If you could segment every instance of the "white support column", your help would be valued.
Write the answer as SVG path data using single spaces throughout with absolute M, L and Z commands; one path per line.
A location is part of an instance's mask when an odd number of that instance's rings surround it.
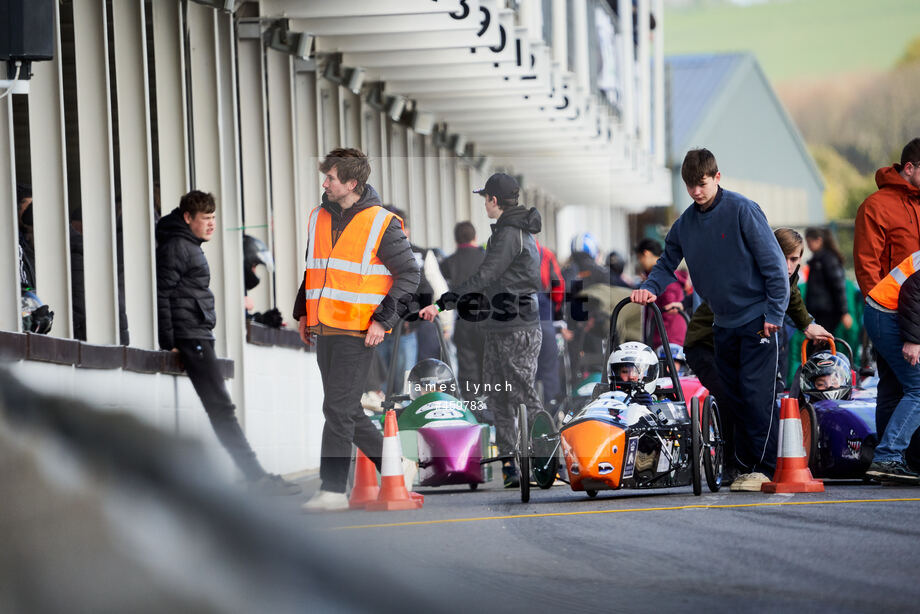
M 301 280 L 303 252 L 297 252 L 297 226 L 298 222 L 295 184 L 296 164 L 296 155 L 294 139 L 295 128 L 293 103 L 294 95 L 292 56 L 268 50 L 266 59 L 268 87 L 269 136 L 271 163 L 272 222 L 273 252 L 275 256 L 275 304 L 286 321 L 296 329 L 296 323 L 291 322 L 290 315 Z M 263 278 L 268 276 L 260 273 Z
M 146 25 L 143 0 L 119 0 L 113 3 L 113 18 L 116 67 L 116 90 L 119 118 L 120 157 L 125 299 L 131 342 L 133 346 L 149 349 L 157 348 L 155 255 L 149 93 L 147 70 Z
M 240 96 L 239 101 L 242 174 L 245 178 L 242 187 L 242 200 L 244 208 L 245 233 L 262 240 L 272 250 L 272 239 L 269 227 L 270 214 L 269 153 L 266 105 L 266 79 L 264 71 L 263 45 L 261 39 L 243 39 L 238 41 L 237 59 Z M 260 284 L 248 292 L 254 303 L 256 311 L 261 312 L 272 307 L 273 283 L 271 276 L 259 271 Z
M 426 136 L 421 139 L 423 143 L 422 150 L 423 154 L 425 180 L 424 207 L 420 209 L 423 213 L 423 219 L 417 219 L 420 215 L 414 214 L 413 229 L 423 226 L 426 230 L 424 243 L 416 240 L 416 244 L 426 247 L 435 247 L 440 239 L 441 223 L 440 182 L 439 155 L 438 148 L 434 145 L 432 136 Z
M 85 297 L 87 342 L 116 345 L 119 339 L 115 235 L 112 130 L 105 0 L 75 0 L 73 4 L 74 24 L 74 44 L 79 116 L 79 148 Z
M 51 335 L 70 338 L 73 334 L 70 256 L 70 228 L 68 204 L 62 80 L 59 7 L 55 2 L 55 59 L 35 65 L 29 97 L 29 122 L 32 178 L 36 277 L 39 297 L 56 312 Z
M 303 278 L 304 260 L 307 244 L 307 216 L 312 209 L 319 204 L 321 196 L 321 185 L 318 168 L 319 156 L 319 138 L 317 123 L 316 100 L 317 102 L 316 83 L 317 79 L 315 71 L 295 73 L 295 95 L 296 173 L 295 223 L 296 233 L 296 259 L 298 274 L 298 287 Z M 279 309 L 284 315 L 283 304 Z
M 438 151 L 440 171 L 440 195 L 437 207 L 441 214 L 440 227 L 440 232 L 437 239 L 438 243 L 429 247 L 439 247 L 447 253 L 454 244 L 453 237 L 453 229 L 457 221 L 457 204 L 455 200 L 455 170 L 457 159 L 454 153 L 442 149 Z
M 635 51 L 632 18 L 632 0 L 618 0 L 618 26 L 617 31 L 620 35 L 619 39 L 622 46 L 622 55 L 624 63 L 622 67 L 623 93 L 624 100 L 623 107 L 623 121 L 628 139 L 630 148 L 636 135 L 636 106 L 635 69 Z
M 320 143 L 321 143 L 319 155 L 321 160 L 329 151 L 342 146 L 339 106 L 339 89 L 336 84 L 325 79 L 317 77 L 317 123 L 319 130 Z
M 649 38 L 650 0 L 638 0 L 638 60 L 637 64 L 639 93 L 637 97 L 638 109 L 638 129 L 640 148 L 641 152 L 648 153 L 651 149 L 651 74 Z
M 552 43 L 553 57 L 553 62 L 558 63 L 562 73 L 568 72 L 568 36 L 567 0 L 552 0 L 552 33 L 553 39 Z
M 471 206 L 472 198 L 470 182 L 470 168 L 467 164 L 458 162 L 454 166 L 454 200 L 456 207 L 456 222 L 471 220 Z M 453 235 L 453 229 L 451 229 L 451 241 L 448 245 L 451 252 L 454 248 Z
M 390 157 L 390 170 L 391 202 L 398 207 L 410 212 L 410 194 L 412 190 L 410 179 L 410 165 L 408 157 L 409 145 L 408 131 L 404 126 L 385 119 L 388 133 L 387 145 Z
M 0 201 L 8 202 L 0 219 L 0 282 L 6 290 L 0 299 L 0 330 L 21 332 L 21 321 L 18 237 L 18 204 L 16 200 L 16 182 L 13 128 L 12 100 L 10 95 L 0 101 Z M 0 69 L 6 74 L 6 62 L 0 62 Z
M 360 98 L 344 87 L 340 87 L 338 92 L 340 105 L 341 139 L 340 147 L 356 148 L 360 149 L 362 140 L 361 129 L 361 102 Z
M 361 127 L 360 131 L 361 140 L 358 146 L 369 158 L 371 170 L 368 183 L 375 188 L 384 204 L 392 204 L 388 178 L 388 161 L 384 152 L 385 141 L 384 137 L 385 133 L 380 129 L 385 122 L 380 112 L 361 101 L 360 107 Z
M 575 65 L 574 70 L 577 76 L 578 87 L 583 94 L 588 95 L 591 91 L 591 82 L 588 41 L 592 39 L 588 35 L 587 0 L 571 0 L 574 19 L 574 26 L 573 31 L 575 43 Z
M 217 230 L 211 240 L 203 245 L 211 272 L 211 289 L 215 297 L 217 325 L 214 329 L 218 355 L 240 358 L 229 353 L 236 348 L 242 330 L 243 292 L 242 286 L 241 223 L 238 188 L 235 181 L 237 162 L 234 151 L 237 132 L 235 124 L 236 108 L 231 88 L 234 70 L 232 55 L 219 54 L 218 15 L 213 9 L 189 2 L 187 15 L 190 44 L 188 67 L 190 72 L 192 133 L 194 189 L 211 192 L 218 203 Z
M 411 226 L 412 242 L 424 246 L 427 242 L 427 232 L 425 211 L 427 195 L 426 190 L 426 171 L 424 141 L 424 137 L 406 129 L 408 182 L 408 199 L 403 207 L 407 212 Z
M 220 191 L 218 229 L 239 228 L 242 223 L 240 160 L 240 138 L 238 126 L 239 108 L 237 101 L 236 44 L 233 15 L 212 10 L 205 27 L 213 32 L 213 43 L 207 54 L 203 53 L 202 63 L 192 65 L 203 67 L 207 64 L 213 64 L 216 82 L 213 90 L 217 101 L 212 101 L 211 114 L 217 121 L 216 129 L 218 152 Z M 243 302 L 244 293 L 242 240 L 240 232 L 224 230 L 219 240 L 220 253 L 216 255 L 218 267 L 212 265 L 212 287 L 223 309 L 218 312 L 218 327 L 223 316 L 224 351 L 226 356 L 232 358 L 237 366 L 235 377 L 229 382 L 232 397 L 239 408 L 240 423 L 245 425 L 245 378 L 242 371 L 246 330 Z M 215 274 L 220 281 L 218 286 L 214 284 Z M 199 78 L 205 81 L 206 75 L 199 73 Z M 208 17 L 203 12 L 200 17 Z
M 186 113 L 185 61 L 182 38 L 182 21 L 179 9 L 179 2 L 160 2 L 151 2 L 152 11 L 155 64 L 157 130 L 160 203 L 162 214 L 166 215 L 179 204 L 180 197 L 189 190 L 189 158 Z
M 654 0 L 654 14 L 656 21 L 656 25 L 654 37 L 654 101 L 655 117 L 653 125 L 654 133 L 655 166 L 662 167 L 666 166 L 666 157 L 665 94 L 664 47 L 664 0 Z

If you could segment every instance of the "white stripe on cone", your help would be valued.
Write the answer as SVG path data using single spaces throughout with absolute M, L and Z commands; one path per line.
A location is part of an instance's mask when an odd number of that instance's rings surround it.
M 781 419 L 778 436 L 780 441 L 780 457 L 789 458 L 803 458 L 806 456 L 803 442 L 803 433 L 800 419 Z
M 383 441 L 381 476 L 403 476 L 401 461 L 401 449 L 398 436 L 385 437 Z

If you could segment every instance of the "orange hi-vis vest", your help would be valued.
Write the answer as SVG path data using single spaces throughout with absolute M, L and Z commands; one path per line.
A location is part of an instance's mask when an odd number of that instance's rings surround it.
M 342 232 L 333 247 L 332 240 L 331 214 L 320 206 L 309 214 L 308 245 L 305 278 L 306 311 L 309 326 L 324 325 L 348 331 L 364 331 L 368 329 L 373 313 L 390 290 L 393 280 L 390 272 L 376 254 L 385 231 L 394 214 L 379 206 L 371 206 L 355 215 Z
M 888 309 L 897 310 L 900 290 L 903 283 L 915 272 L 920 269 L 920 251 L 916 251 L 906 258 L 884 278 L 869 292 L 869 296 L 878 304 Z

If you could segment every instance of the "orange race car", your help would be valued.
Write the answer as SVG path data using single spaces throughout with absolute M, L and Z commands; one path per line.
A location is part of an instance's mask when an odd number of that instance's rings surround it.
M 533 481 L 542 488 L 549 488 L 556 478 L 560 452 L 572 490 L 585 492 L 593 498 L 600 490 L 627 488 L 647 489 L 692 485 L 694 494 L 699 495 L 704 471 L 709 489 L 715 493 L 722 485 L 723 447 L 718 409 L 715 399 L 708 395 L 701 403 L 698 397 L 692 397 L 688 410 L 671 353 L 661 361 L 648 346 L 634 341 L 617 345 L 614 338 L 617 316 L 630 299 L 624 299 L 615 308 L 611 316 L 610 347 L 615 348 L 608 357 L 606 381 L 597 385 L 593 400 L 566 419 L 557 433 L 548 415 L 538 411 L 529 424 L 526 412 L 519 412 L 520 434 L 518 455 L 522 476 L 532 466 Z M 664 342 L 668 344 L 659 309 L 651 303 L 656 324 Z M 522 480 L 522 501 L 529 500 L 529 485 Z

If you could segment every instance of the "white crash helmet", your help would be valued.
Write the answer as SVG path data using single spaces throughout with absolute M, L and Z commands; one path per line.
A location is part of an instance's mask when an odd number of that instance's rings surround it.
M 618 346 L 610 356 L 608 360 L 608 380 L 613 384 L 613 388 L 619 390 L 632 391 L 643 390 L 652 394 L 655 390 L 659 372 L 659 359 L 653 350 L 648 346 L 639 342 L 627 342 Z M 625 381 L 621 378 L 620 373 L 627 368 L 630 378 Z

